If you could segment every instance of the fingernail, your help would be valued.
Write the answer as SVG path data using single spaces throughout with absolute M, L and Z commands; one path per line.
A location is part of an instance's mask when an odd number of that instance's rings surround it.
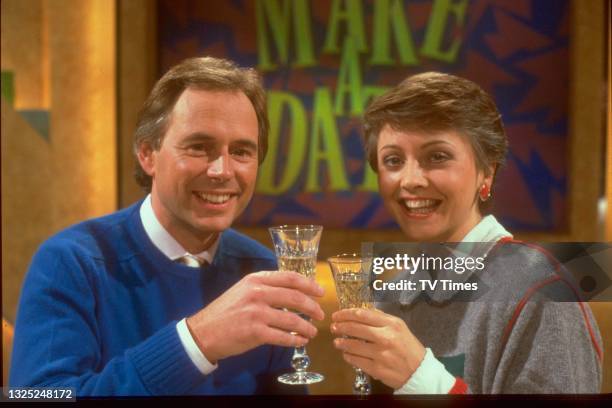
M 341 344 L 341 343 L 340 339 L 336 338 L 333 343 L 336 348 L 340 348 Z
M 317 284 L 317 292 L 321 295 L 325 294 L 324 293 L 324 288 L 321 286 Z
M 331 327 L 331 331 L 334 332 L 337 330 L 336 324 L 332 324 Z

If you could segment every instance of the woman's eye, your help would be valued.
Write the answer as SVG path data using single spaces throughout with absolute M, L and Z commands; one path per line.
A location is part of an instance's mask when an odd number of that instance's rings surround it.
M 450 158 L 450 157 L 447 153 L 443 152 L 435 152 L 430 155 L 430 161 L 433 163 L 440 163 L 444 162 Z
M 400 157 L 398 156 L 388 156 L 383 158 L 383 164 L 387 167 L 397 167 L 401 165 L 402 161 Z

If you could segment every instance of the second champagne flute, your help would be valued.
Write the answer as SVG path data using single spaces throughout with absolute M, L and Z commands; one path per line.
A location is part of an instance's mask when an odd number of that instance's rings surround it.
M 362 257 L 356 254 L 342 254 L 328 258 L 328 262 L 332 270 L 340 309 L 357 308 L 371 309 L 373 306 L 369 284 L 369 272 L 371 265 L 371 257 Z M 361 369 L 354 367 L 355 373 L 355 378 L 353 386 L 353 393 L 357 395 L 367 395 L 371 393 L 371 384 L 368 375 L 364 373 Z

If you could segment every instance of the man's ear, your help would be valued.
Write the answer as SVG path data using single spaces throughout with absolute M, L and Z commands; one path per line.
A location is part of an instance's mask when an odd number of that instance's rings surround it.
M 141 167 L 147 175 L 153 177 L 155 170 L 156 151 L 151 147 L 150 143 L 144 142 L 139 145 L 137 152 L 137 157 Z

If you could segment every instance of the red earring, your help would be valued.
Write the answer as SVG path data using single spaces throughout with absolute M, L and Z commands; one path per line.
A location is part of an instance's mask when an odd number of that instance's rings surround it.
M 486 202 L 491 196 L 491 194 L 490 187 L 485 184 L 483 184 L 479 191 L 479 195 L 480 199 L 482 202 Z

